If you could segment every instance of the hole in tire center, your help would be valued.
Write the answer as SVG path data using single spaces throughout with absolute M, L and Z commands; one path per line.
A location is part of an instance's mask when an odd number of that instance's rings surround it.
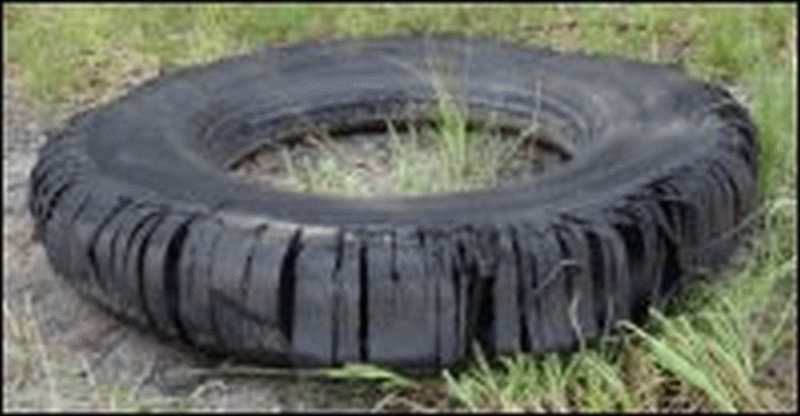
M 310 131 L 265 144 L 231 164 L 230 176 L 263 189 L 276 189 L 304 192 L 362 195 L 417 194 L 462 191 L 490 188 L 532 180 L 544 172 L 569 162 L 576 156 L 578 132 L 573 124 L 554 115 L 541 114 L 534 126 L 526 119 L 527 125 L 499 121 L 498 113 L 494 112 L 487 117 L 465 121 L 428 118 L 381 119 L 335 129 Z

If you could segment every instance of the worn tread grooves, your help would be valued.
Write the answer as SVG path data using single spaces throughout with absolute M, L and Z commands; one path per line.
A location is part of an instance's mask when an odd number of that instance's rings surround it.
M 37 223 L 41 225 L 41 227 L 45 229 L 51 226 L 53 223 L 58 221 L 64 214 L 63 210 L 59 210 L 57 214 L 56 213 L 55 206 L 60 205 L 64 205 L 58 202 L 64 202 L 68 207 L 70 203 L 74 203 L 76 201 L 61 197 L 64 193 L 68 193 L 75 189 L 79 184 L 78 182 L 72 182 L 63 188 L 63 193 L 60 193 L 57 198 L 52 201 L 53 209 L 49 211 L 48 215 L 44 218 L 37 218 Z M 83 210 L 87 201 L 91 196 L 90 192 L 83 193 L 83 199 L 78 204 L 79 206 L 76 212 L 68 216 L 70 222 L 73 222 L 78 214 Z
M 40 218 L 42 222 L 46 222 L 51 219 L 56 206 L 64 193 L 65 192 L 72 187 L 78 184 L 79 182 L 76 178 L 68 177 L 62 178 L 63 182 L 56 188 L 49 192 L 46 189 L 41 198 L 42 203 L 36 209 L 33 216 Z
M 66 172 L 75 173 L 75 171 L 81 171 L 85 167 L 77 162 L 69 155 L 58 154 L 51 158 L 42 160 L 40 165 L 35 168 L 30 177 L 31 189 L 38 192 L 44 186 L 46 182 L 54 177 L 58 178 L 62 172 Z
M 469 226 L 464 228 L 456 242 L 459 264 L 459 283 L 464 284 L 462 278 L 466 280 L 466 323 L 466 341 L 468 346 L 476 341 L 482 350 L 490 354 L 494 353 L 494 340 L 491 333 L 492 329 L 492 322 L 494 318 L 493 296 L 492 292 L 493 288 L 494 276 L 481 276 L 479 270 L 480 254 L 476 245 L 476 236 L 472 234 L 473 230 Z
M 120 306 L 124 315 L 128 316 L 132 313 L 138 315 L 134 319 L 138 320 L 141 316 L 134 311 L 129 310 L 137 304 L 140 311 L 142 306 L 138 292 L 140 290 L 138 279 L 130 279 L 127 272 L 131 266 L 130 262 L 133 250 L 132 246 L 138 234 L 147 222 L 155 218 L 158 215 L 160 207 L 150 204 L 142 204 L 133 212 L 138 213 L 132 223 L 127 223 L 124 227 L 120 226 L 120 230 L 124 229 L 126 233 L 120 232 L 120 236 L 112 249 L 117 255 L 112 264 L 112 275 L 116 280 L 116 284 L 120 286 L 122 291 L 121 295 L 130 302 Z
M 570 250 L 570 255 L 578 261 L 577 265 L 573 267 L 571 276 L 572 284 L 568 285 L 568 296 L 570 296 L 570 307 L 574 305 L 575 309 L 569 311 L 575 313 L 573 328 L 580 342 L 584 341 L 587 337 L 592 336 L 598 331 L 597 320 L 593 318 L 597 308 L 595 304 L 598 291 L 593 276 L 595 272 L 596 266 L 592 261 L 591 245 L 589 241 L 596 225 L 588 220 L 573 218 L 567 224 L 566 235 L 569 239 L 567 245 Z
M 368 360 L 368 337 L 369 333 L 368 306 L 368 289 L 368 276 L 367 245 L 363 240 L 359 249 L 359 282 L 360 290 L 359 313 L 359 337 L 360 343 L 359 348 L 360 358 L 363 362 Z
M 435 336 L 434 347 L 435 352 L 434 361 L 434 367 L 440 367 L 442 359 L 442 349 L 441 340 L 442 336 L 441 319 L 441 280 L 440 276 L 435 276 L 434 297 L 434 310 L 435 314 L 434 325 Z M 421 229 L 418 229 L 416 233 L 417 241 L 425 259 L 423 266 L 423 273 L 431 279 L 432 271 L 430 265 L 435 260 L 430 252 L 425 236 Z
M 279 277 L 279 290 L 278 314 L 280 330 L 284 335 L 287 341 L 291 344 L 294 324 L 294 307 L 296 291 L 295 290 L 296 279 L 295 272 L 295 263 L 300 251 L 302 248 L 301 238 L 302 234 L 302 229 L 298 229 L 291 238 L 287 252 L 282 262 Z
M 113 232 L 110 238 L 103 239 L 102 232 L 99 240 L 93 247 L 101 246 L 102 259 L 105 271 L 109 279 L 115 280 L 119 278 L 116 272 L 114 263 L 117 258 L 122 256 L 116 251 L 120 240 L 122 237 L 122 231 L 125 225 L 123 220 L 127 219 L 124 215 L 131 216 L 129 215 L 142 205 L 135 205 L 120 213 L 121 215 L 117 216 L 114 224 L 109 226 L 113 228 Z
M 526 291 L 526 296 L 530 296 L 532 300 L 532 305 L 528 305 L 532 308 L 532 313 L 528 315 L 527 327 L 533 326 L 538 330 L 534 332 L 528 331 L 531 338 L 531 344 L 536 347 L 541 347 L 545 344 L 544 332 L 542 329 L 542 318 L 544 314 L 541 302 L 541 297 L 536 294 L 536 289 L 539 284 L 539 266 L 538 254 L 535 247 L 528 246 L 531 251 L 527 252 L 526 255 L 529 265 L 530 281 L 528 285 L 522 284 L 527 287 Z
M 681 268 L 678 258 L 678 248 L 673 244 L 669 242 L 666 242 L 666 250 L 664 254 L 664 262 L 659 275 L 658 297 L 661 299 L 668 298 L 674 292 L 679 289 L 681 272 Z
M 651 279 L 652 275 L 647 272 L 651 270 L 645 263 L 651 256 L 647 255 L 653 248 L 648 248 L 648 244 L 656 244 L 653 239 L 658 237 L 654 235 L 647 237 L 647 231 L 643 229 L 641 224 L 652 224 L 646 214 L 643 215 L 633 214 L 642 220 L 637 225 L 621 224 L 614 224 L 611 229 L 619 235 L 625 246 L 628 262 L 628 273 L 638 282 L 634 289 L 638 295 L 642 292 L 647 292 L 646 287 L 650 284 L 644 279 Z M 595 242 L 595 249 L 600 250 L 599 242 Z M 651 229 L 651 234 L 657 232 L 656 229 Z
M 397 239 L 396 233 L 393 229 L 390 235 L 391 246 L 390 247 L 390 269 L 391 273 L 390 277 L 392 282 L 396 283 L 400 280 L 399 274 L 396 267 L 397 245 L 396 239 Z
M 454 324 L 456 328 L 461 329 L 463 324 L 466 328 L 466 323 L 462 324 L 462 314 L 460 313 L 462 309 L 461 288 L 460 284 L 461 280 L 456 259 L 451 257 L 450 277 L 454 288 L 455 296 L 455 307 L 457 312 L 454 317 L 455 321 Z M 459 350 L 462 350 L 467 343 L 466 339 L 463 338 L 458 340 L 459 344 Z
M 732 217 L 735 224 L 738 220 L 739 215 L 744 211 L 743 200 L 740 189 L 735 180 L 735 178 L 727 168 L 718 160 L 714 160 L 712 163 L 711 171 L 723 176 L 725 181 L 727 182 L 728 188 L 733 199 L 733 208 Z
M 198 218 L 201 214 L 194 214 L 184 221 L 174 232 L 168 243 L 167 248 L 166 259 L 164 263 L 164 286 L 167 315 L 176 328 L 178 333 L 178 337 L 186 343 L 191 344 L 189 337 L 180 317 L 179 306 L 180 296 L 179 292 L 180 288 L 178 281 L 180 277 L 178 271 L 179 266 L 184 244 L 188 235 L 189 229 L 189 225 Z
M 339 226 L 336 236 L 336 247 L 334 265 L 333 271 L 331 275 L 331 279 L 334 290 L 333 292 L 331 310 L 331 352 L 330 354 L 332 362 L 338 362 L 339 336 L 339 313 L 341 302 L 341 295 L 337 289 L 337 278 L 342 266 L 344 255 L 344 236 L 345 230 Z
M 494 303 L 495 299 L 494 292 L 496 277 L 490 277 L 475 279 L 476 289 L 476 299 L 477 303 L 475 320 L 476 338 L 483 351 L 489 354 L 494 354 L 496 350 L 494 331 L 495 309 Z
M 217 246 L 221 240 L 223 240 L 224 231 L 215 228 L 211 241 L 208 245 L 208 250 L 203 255 L 203 259 L 208 262 L 200 266 L 207 266 L 201 269 L 204 269 L 194 273 L 202 273 L 202 279 L 207 282 L 210 282 L 212 278 L 213 263 L 211 260 L 215 252 L 217 252 Z M 218 343 L 224 343 L 218 323 L 214 302 L 209 300 L 210 304 L 206 321 L 210 327 L 211 334 Z M 212 287 L 209 293 L 209 297 L 213 294 L 218 294 L 218 290 Z M 198 271 L 201 268 L 196 265 L 193 267 L 198 267 Z
M 139 258 L 131 259 L 134 251 L 134 245 L 138 236 L 145 228 L 149 221 L 153 221 L 159 215 L 163 213 L 163 208 L 150 207 L 158 210 L 156 211 L 150 212 L 138 219 L 126 237 L 122 237 L 125 239 L 123 248 L 119 255 L 123 258 L 117 262 L 121 263 L 119 268 L 121 279 L 124 279 L 126 273 L 132 265 L 131 260 L 135 261 Z
M 106 292 L 108 289 L 108 285 L 106 279 L 109 276 L 104 276 L 100 273 L 96 251 L 96 246 L 101 233 L 108 224 L 134 202 L 133 198 L 121 197 L 118 203 L 108 215 L 97 225 L 95 230 L 92 234 L 86 246 L 87 248 L 87 256 L 89 265 L 93 273 L 93 277 L 100 288 Z
M 588 232 L 586 238 L 588 247 L 590 266 L 591 264 L 591 279 L 595 294 L 601 293 L 606 293 L 606 289 L 602 271 L 609 267 L 608 260 L 603 257 L 600 240 L 594 232 Z M 605 320 L 605 307 L 603 302 L 594 302 L 595 308 L 594 319 L 602 332 L 608 323 Z
M 519 339 L 518 346 L 520 350 L 526 352 L 531 350 L 530 340 L 526 322 L 528 318 L 525 306 L 525 297 L 526 293 L 523 274 L 522 253 L 520 249 L 517 232 L 517 230 L 513 225 L 508 227 L 515 269 L 514 277 L 515 279 L 514 286 L 516 289 L 515 300 L 517 305 L 518 317 L 518 327 Z
M 576 260 L 575 255 L 569 247 L 565 238 L 564 234 L 570 232 L 566 227 L 560 226 L 554 227 L 556 239 L 564 259 L 572 260 Z M 581 267 L 578 265 L 565 265 L 562 267 L 563 271 L 562 278 L 564 282 L 565 296 L 569 299 L 574 290 L 575 270 L 576 267 Z
M 155 325 L 155 320 L 147 304 L 146 296 L 144 266 L 145 260 L 145 256 L 148 246 L 148 242 L 159 226 L 169 215 L 166 208 L 151 216 L 153 217 L 148 216 L 148 220 L 143 220 L 140 228 L 134 231 L 134 236 L 139 232 L 143 232 L 144 236 L 136 254 L 136 275 L 138 279 L 138 288 L 141 308 L 147 319 L 150 325 Z
M 596 228 L 598 235 L 605 243 L 600 245 L 603 256 L 605 267 L 603 271 L 603 286 L 606 290 L 605 297 L 598 300 L 601 310 L 605 311 L 603 322 L 607 324 L 601 333 L 605 334 L 612 329 L 613 324 L 618 316 L 622 319 L 626 319 L 627 315 L 624 304 L 619 305 L 630 297 L 629 289 L 622 286 L 630 283 L 631 276 L 629 272 L 630 261 L 628 257 L 624 242 L 618 232 L 608 225 Z
M 52 256 L 51 259 L 57 259 L 54 263 L 56 269 L 63 268 L 62 270 L 68 270 L 64 258 L 68 252 L 65 246 L 69 244 L 65 235 L 66 233 L 67 224 L 72 224 L 89 204 L 92 199 L 89 192 L 83 194 L 82 200 L 80 199 L 74 212 L 69 215 L 69 221 L 62 224 L 59 217 L 67 214 L 61 210 L 57 217 L 53 218 L 47 223 L 44 224 L 44 240 L 48 246 L 48 254 Z M 69 280 L 72 276 L 65 276 Z

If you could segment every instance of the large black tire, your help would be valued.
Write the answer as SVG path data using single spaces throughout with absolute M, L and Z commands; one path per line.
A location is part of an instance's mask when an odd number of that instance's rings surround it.
M 745 109 L 720 87 L 689 80 L 672 67 L 523 47 L 493 40 L 440 37 L 331 41 L 259 50 L 252 54 L 180 70 L 136 88 L 116 102 L 76 115 L 65 129 L 51 133 L 31 174 L 30 208 L 54 269 L 85 295 L 132 322 L 176 336 L 197 347 L 266 361 L 283 360 L 306 366 L 361 360 L 412 366 L 444 366 L 462 358 L 476 339 L 487 352 L 540 351 L 573 347 L 578 341 L 606 333 L 621 319 L 631 319 L 644 303 L 668 296 L 688 271 L 724 258 L 735 248 L 735 227 L 754 203 L 756 163 L 755 129 Z M 577 155 L 563 168 L 532 181 L 486 190 L 414 197 L 344 198 L 262 189 L 233 179 L 225 168 L 259 143 L 295 135 L 316 125 L 332 129 L 352 128 L 424 108 L 435 100 L 431 68 L 455 68 L 471 113 L 499 109 L 512 122 L 526 123 L 535 110 L 561 119 L 576 141 Z

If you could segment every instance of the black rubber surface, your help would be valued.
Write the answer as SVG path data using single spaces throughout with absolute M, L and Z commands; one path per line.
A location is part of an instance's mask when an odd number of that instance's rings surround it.
M 672 293 L 688 271 L 725 259 L 736 246 L 734 229 L 754 203 L 756 160 L 755 129 L 745 109 L 720 87 L 690 80 L 673 68 L 617 58 L 564 54 L 492 40 L 431 37 L 334 41 L 261 49 L 249 55 L 176 71 L 135 89 L 114 103 L 75 116 L 63 130 L 51 132 L 31 175 L 30 208 L 54 269 L 87 296 L 135 323 L 175 336 L 197 347 L 266 361 L 285 360 L 304 366 L 363 360 L 411 366 L 447 366 L 465 356 L 474 340 L 493 353 L 563 349 L 610 331 L 619 320 L 631 318 L 641 305 Z M 227 169 L 264 142 L 280 141 L 316 128 L 344 130 L 384 120 L 421 117 L 435 105 L 434 75 L 459 82 L 460 97 L 475 118 L 497 110 L 508 124 L 523 128 L 535 113 L 561 122 L 562 134 L 572 137 L 577 151 L 570 163 L 535 180 L 483 191 L 403 197 L 357 198 L 261 190 L 232 178 Z

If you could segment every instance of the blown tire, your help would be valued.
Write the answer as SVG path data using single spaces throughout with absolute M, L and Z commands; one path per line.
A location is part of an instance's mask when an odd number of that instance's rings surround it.
M 619 320 L 633 318 L 645 304 L 672 294 L 688 271 L 723 260 L 736 246 L 735 227 L 753 204 L 757 133 L 745 109 L 720 87 L 689 79 L 669 66 L 633 62 L 622 58 L 566 54 L 486 39 L 408 38 L 330 41 L 260 49 L 254 53 L 177 71 L 139 86 L 117 101 L 75 116 L 62 130 L 50 132 L 31 175 L 30 208 L 53 268 L 83 294 L 129 321 L 171 335 L 200 348 L 266 361 L 288 361 L 301 365 L 323 365 L 347 361 L 370 361 L 421 367 L 449 365 L 464 356 L 474 340 L 490 353 L 563 349 L 610 331 Z M 422 114 L 435 104 L 437 68 L 455 69 L 463 101 L 473 116 L 500 111 L 509 125 L 524 126 L 535 112 L 556 121 L 575 146 L 575 156 L 564 168 L 521 183 L 486 190 L 417 196 L 337 197 L 258 188 L 232 179 L 227 169 L 263 143 L 277 143 L 315 128 L 342 130 Z

